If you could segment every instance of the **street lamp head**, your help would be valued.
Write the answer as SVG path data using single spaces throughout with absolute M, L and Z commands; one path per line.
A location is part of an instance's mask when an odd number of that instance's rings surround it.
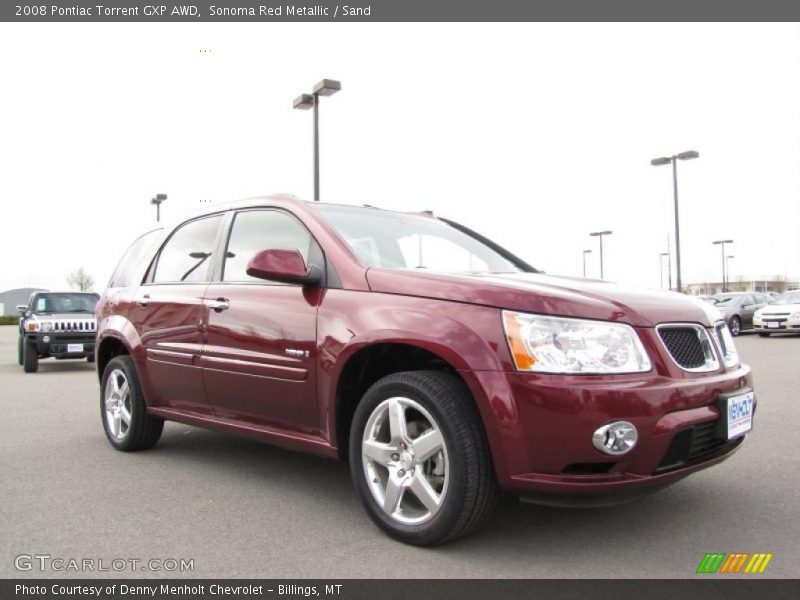
M 726 259 L 733 259 L 736 257 L 733 255 L 727 255 Z
M 721 240 L 713 241 L 713 243 L 714 245 L 725 244 L 733 243 L 733 240 L 729 239 L 725 240 Z
M 295 109 L 306 110 L 312 108 L 314 105 L 315 101 L 313 96 L 309 94 L 302 94 L 293 100 L 293 108 Z
M 658 157 L 660 158 L 655 158 L 650 161 L 651 166 L 661 166 L 669 164 L 671 164 L 673 158 L 669 157 Z
M 670 253 L 668 252 L 664 252 L 660 253 L 661 258 L 662 257 L 666 256 L 670 256 Z
M 161 203 L 167 199 L 167 195 L 168 194 L 160 193 L 151 199 L 151 204 L 157 205 Z
M 694 159 L 699 157 L 699 153 L 696 151 L 687 151 L 676 154 L 676 158 L 682 160 L 687 160 Z
M 593 232 L 589 234 L 589 235 L 593 237 L 597 236 L 608 235 L 612 234 L 613 232 L 609 230 L 605 230 L 607 231 L 603 231 Z
M 583 252 L 583 254 L 588 254 L 592 252 L 592 250 L 590 249 L 584 249 Z
M 314 86 L 313 90 L 314 94 L 321 96 L 330 96 L 341 90 L 341 84 L 338 80 L 323 79 Z

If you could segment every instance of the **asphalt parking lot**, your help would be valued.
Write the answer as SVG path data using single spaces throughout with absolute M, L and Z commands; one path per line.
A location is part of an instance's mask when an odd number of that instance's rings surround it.
M 798 449 L 798 384 L 800 380 L 800 336 L 742 336 L 736 341 L 744 361 L 753 367 L 759 405 L 754 432 L 735 457 L 656 494 L 624 506 L 601 509 L 555 509 L 505 501 L 486 527 L 469 537 L 436 549 L 419 549 L 389 540 L 374 527 L 356 499 L 345 464 L 286 451 L 248 440 L 170 423 L 154 450 L 129 454 L 114 451 L 105 440 L 99 417 L 98 385 L 93 366 L 85 362 L 42 360 L 38 374 L 25 374 L 16 362 L 16 327 L 0 327 L 0 405 L 3 409 L 0 442 L 0 577 L 53 577 L 79 574 L 15 570 L 15 556 L 34 553 L 75 559 L 194 559 L 194 571 L 181 573 L 130 571 L 101 573 L 108 576 L 150 576 L 310 578 L 409 577 L 458 578 L 691 577 L 706 552 L 772 552 L 774 557 L 763 577 L 800 577 L 800 463 Z

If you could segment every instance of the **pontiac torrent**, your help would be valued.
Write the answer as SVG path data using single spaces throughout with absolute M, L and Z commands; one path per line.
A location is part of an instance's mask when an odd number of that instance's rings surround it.
M 741 364 L 730 332 L 715 307 L 680 294 L 638 290 L 604 282 L 546 275 L 477 232 L 427 212 L 412 214 L 361 207 L 306 202 L 285 196 L 272 196 L 214 208 L 169 230 L 155 230 L 137 239 L 123 257 L 97 307 L 96 361 L 101 385 L 100 411 L 106 435 L 112 446 L 125 452 L 150 448 L 159 440 L 165 419 L 245 435 L 292 449 L 349 461 L 354 485 L 371 519 L 392 537 L 417 545 L 434 545 L 467 534 L 487 519 L 502 489 L 532 502 L 556 505 L 607 505 L 647 494 L 724 460 L 739 448 L 752 426 L 755 402 L 749 367 Z

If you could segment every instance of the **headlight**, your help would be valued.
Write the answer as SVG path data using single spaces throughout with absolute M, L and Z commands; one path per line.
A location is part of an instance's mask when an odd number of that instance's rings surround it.
M 627 324 L 545 316 L 507 311 L 503 311 L 503 321 L 508 344 L 517 369 L 521 371 L 548 373 L 579 374 L 637 373 L 649 371 L 652 365 L 635 330 Z
M 52 331 L 54 325 L 50 322 L 42 322 L 40 325 L 40 331 L 44 332 L 48 332 Z
M 34 332 L 38 331 L 39 324 L 36 322 L 27 322 L 25 325 L 25 330 L 29 332 Z
M 790 318 L 793 319 L 800 319 L 800 312 L 796 312 L 792 314 Z

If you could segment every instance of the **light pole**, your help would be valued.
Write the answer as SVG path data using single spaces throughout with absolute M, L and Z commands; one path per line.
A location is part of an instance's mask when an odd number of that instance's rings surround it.
M 736 257 L 733 255 L 727 255 L 726 258 L 726 279 L 729 285 L 730 279 L 730 270 L 729 263 L 730 259 L 734 259 Z
M 159 193 L 151 199 L 150 203 L 156 206 L 157 212 L 157 222 L 160 222 L 160 204 L 167 200 L 167 194 Z
M 586 260 L 587 254 L 589 254 L 593 251 L 590 249 L 584 249 L 583 252 L 583 277 L 586 278 Z
M 599 237 L 600 268 L 600 278 L 603 279 L 604 277 L 603 246 L 603 236 L 607 235 L 611 235 L 613 232 L 609 230 L 594 232 L 588 234 L 592 237 Z
M 674 208 L 675 230 L 675 245 L 676 267 L 676 277 L 677 291 L 682 292 L 680 249 L 679 215 L 678 202 L 677 167 L 677 160 L 688 160 L 698 158 L 700 154 L 696 151 L 685 151 L 672 156 L 655 158 L 651 160 L 651 165 L 655 166 L 672 165 L 673 175 Z
M 714 245 L 721 245 L 722 269 L 722 292 L 726 292 L 727 290 L 726 271 L 725 244 L 732 244 L 734 240 L 728 239 L 726 240 L 721 240 L 713 241 Z
M 313 108 L 314 119 L 313 122 L 313 147 L 314 169 L 314 200 L 318 202 L 320 198 L 319 189 L 319 96 L 330 96 L 341 90 L 341 85 L 339 81 L 328 79 L 323 79 L 314 86 L 312 94 L 302 94 L 295 99 L 293 103 L 293 108 L 303 110 Z
M 670 256 L 670 252 L 662 252 L 659 256 L 660 265 L 661 273 L 660 284 L 663 288 L 663 257 L 667 256 L 668 260 L 668 271 L 669 285 L 668 289 L 671 290 L 671 273 Z

